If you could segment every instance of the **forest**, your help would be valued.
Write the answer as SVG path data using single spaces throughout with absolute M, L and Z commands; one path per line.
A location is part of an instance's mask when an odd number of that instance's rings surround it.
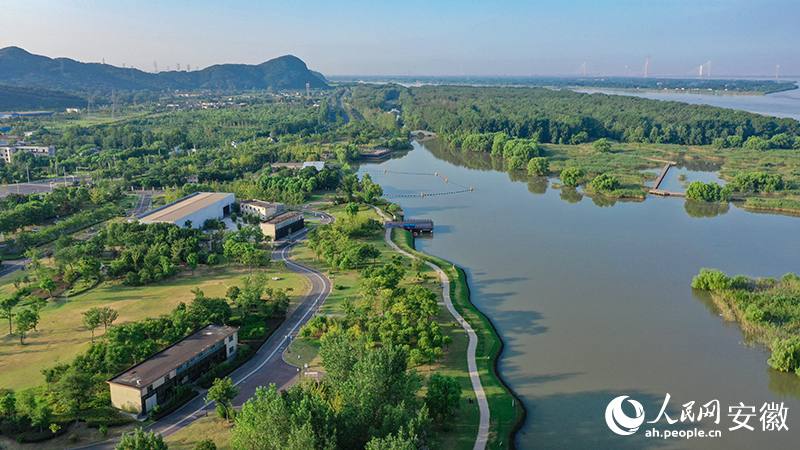
M 514 138 L 534 139 L 540 143 L 577 144 L 602 138 L 631 143 L 639 142 L 690 145 L 712 145 L 717 138 L 723 138 L 732 146 L 744 146 L 750 138 L 756 138 L 768 148 L 791 148 L 800 142 L 796 138 L 800 133 L 800 124 L 792 119 L 780 119 L 741 111 L 675 102 L 663 102 L 635 97 L 577 93 L 566 90 L 507 88 L 436 86 L 425 86 L 403 90 L 398 101 L 403 106 L 405 123 L 413 129 L 427 129 L 443 135 L 457 145 L 470 134 L 503 132 Z

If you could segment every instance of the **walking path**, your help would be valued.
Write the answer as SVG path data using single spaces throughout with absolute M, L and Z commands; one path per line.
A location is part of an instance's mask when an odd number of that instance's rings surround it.
M 448 310 L 463 328 L 469 337 L 469 343 L 467 353 L 469 375 L 479 408 L 480 416 L 478 433 L 473 450 L 484 450 L 487 444 L 490 424 L 490 412 L 487 399 L 481 383 L 475 356 L 478 340 L 477 335 L 467 321 L 457 312 L 452 303 L 450 295 L 450 284 L 449 279 L 442 269 L 430 262 L 425 260 L 425 264 L 434 269 L 442 280 L 442 292 L 445 304 Z M 399 248 L 391 239 L 392 228 L 386 230 L 385 240 L 393 250 L 412 259 L 417 259 L 415 256 Z M 377 213 L 386 220 L 391 220 L 378 208 L 373 206 Z

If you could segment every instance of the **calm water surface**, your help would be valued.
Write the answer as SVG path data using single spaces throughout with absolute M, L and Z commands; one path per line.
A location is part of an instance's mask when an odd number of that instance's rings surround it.
M 499 366 L 503 377 L 524 401 L 530 415 L 518 438 L 519 448 L 637 448 L 793 448 L 800 439 L 800 377 L 778 373 L 768 368 L 763 347 L 746 345 L 738 326 L 724 322 L 705 297 L 691 290 L 691 279 L 703 267 L 716 267 L 730 274 L 775 277 L 797 270 L 799 218 L 745 212 L 737 208 L 694 208 L 675 198 L 649 198 L 643 202 L 602 201 L 549 188 L 545 179 L 528 181 L 526 176 L 492 171 L 492 160 L 469 155 L 471 168 L 465 166 L 460 153 L 433 142 L 382 164 L 361 165 L 361 170 L 387 169 L 388 173 L 372 173 L 373 179 L 383 186 L 386 194 L 442 193 L 460 189 L 432 176 L 395 174 L 391 171 L 440 173 L 451 181 L 476 188 L 474 193 L 391 199 L 400 203 L 409 218 L 432 218 L 437 226 L 434 238 L 417 240 L 417 249 L 461 265 L 468 273 L 473 302 L 493 321 L 506 344 Z M 609 431 L 604 418 L 606 406 L 616 396 L 627 395 L 643 404 L 647 421 L 654 420 L 668 392 L 671 397 L 667 410 L 669 417 L 679 420 L 681 405 L 695 400 L 695 413 L 700 405 L 718 399 L 722 407 L 720 422 L 680 422 L 669 427 L 664 420 L 643 427 L 633 436 L 619 436 Z M 787 431 L 763 432 L 757 416 L 749 420 L 756 430 L 728 430 L 733 424 L 727 408 L 740 403 L 760 409 L 765 402 L 783 402 L 788 408 Z M 667 439 L 644 438 L 645 429 L 723 430 L 721 438 Z M 683 170 L 690 179 L 716 179 L 715 173 Z

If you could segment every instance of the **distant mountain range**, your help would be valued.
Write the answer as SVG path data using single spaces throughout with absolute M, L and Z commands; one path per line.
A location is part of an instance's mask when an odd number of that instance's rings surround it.
M 175 71 L 151 73 L 131 68 L 122 68 L 100 63 L 85 63 L 66 58 L 52 58 L 32 54 L 18 47 L 7 47 L 0 50 L 0 84 L 19 86 L 30 86 L 76 92 L 84 92 L 90 89 L 104 91 L 116 90 L 187 91 L 207 90 L 222 91 L 305 89 L 307 83 L 313 88 L 328 88 L 322 74 L 310 71 L 302 60 L 292 55 L 283 56 L 258 65 L 230 64 L 214 65 L 198 71 Z

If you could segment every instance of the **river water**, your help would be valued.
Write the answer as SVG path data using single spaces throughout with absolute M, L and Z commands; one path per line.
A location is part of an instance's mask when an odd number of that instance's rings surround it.
M 795 447 L 800 439 L 800 377 L 770 370 L 764 347 L 748 345 L 737 325 L 724 322 L 704 295 L 690 289 L 692 278 L 703 267 L 717 268 L 729 273 L 771 278 L 799 270 L 798 218 L 769 214 L 753 214 L 735 207 L 699 208 L 678 198 L 648 198 L 642 202 L 603 201 L 581 196 L 579 192 L 551 189 L 547 181 L 493 170 L 493 161 L 488 155 L 464 154 L 434 140 L 380 164 L 364 164 L 359 170 L 368 170 L 388 195 L 417 194 L 413 197 L 386 197 L 401 204 L 408 218 L 432 218 L 436 226 L 435 237 L 417 240 L 417 249 L 463 266 L 468 274 L 474 304 L 493 321 L 506 345 L 498 366 L 503 377 L 522 398 L 528 410 L 528 420 L 517 437 L 519 449 L 560 449 L 691 448 L 714 449 Z M 678 422 L 670 426 L 663 417 L 655 424 L 645 424 L 634 434 L 626 437 L 611 433 L 604 416 L 610 400 L 626 395 L 642 404 L 647 422 L 656 419 L 668 393 L 670 397 L 665 413 Z M 759 408 L 774 401 L 788 408 L 785 431 L 762 431 Z M 694 401 L 693 412 L 714 399 L 720 403 L 720 420 L 680 421 L 682 405 Z M 644 436 L 651 429 L 721 431 L 721 438 L 665 439 Z M 756 410 L 747 423 L 755 429 L 728 430 L 735 425 L 728 409 L 741 403 Z M 433 176 L 434 171 L 460 185 L 475 187 L 472 193 L 438 195 L 462 189 Z M 713 165 L 698 173 L 684 166 L 689 179 L 713 179 Z M 632 406 L 625 414 L 635 416 Z

